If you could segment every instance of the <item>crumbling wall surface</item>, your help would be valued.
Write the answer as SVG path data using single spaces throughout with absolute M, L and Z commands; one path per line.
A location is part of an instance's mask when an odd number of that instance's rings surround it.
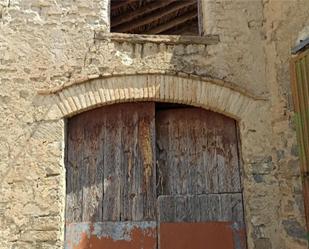
M 306 248 L 302 191 L 292 111 L 289 72 L 290 49 L 299 39 L 307 34 L 309 6 L 308 0 L 249 0 L 203 0 L 204 32 L 220 35 L 220 43 L 216 45 L 172 45 L 148 43 L 137 44 L 94 39 L 97 33 L 109 32 L 108 0 L 0 0 L 0 167 L 0 249 L 22 248 L 63 248 L 65 177 L 64 158 L 65 119 L 51 115 L 50 108 L 53 103 L 38 95 L 38 90 L 59 87 L 85 79 L 115 74 L 162 73 L 173 73 L 178 72 L 220 79 L 264 100 L 269 109 L 249 114 L 257 119 L 245 123 L 240 120 L 244 164 L 245 209 L 248 232 L 248 248 L 293 249 Z

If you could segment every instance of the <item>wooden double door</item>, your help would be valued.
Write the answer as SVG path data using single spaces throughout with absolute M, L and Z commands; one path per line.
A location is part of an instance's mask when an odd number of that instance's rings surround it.
M 67 127 L 66 180 L 66 249 L 158 249 L 246 249 L 240 174 L 236 124 L 234 120 L 217 113 L 194 107 L 147 102 L 110 105 L 89 111 L 70 118 Z

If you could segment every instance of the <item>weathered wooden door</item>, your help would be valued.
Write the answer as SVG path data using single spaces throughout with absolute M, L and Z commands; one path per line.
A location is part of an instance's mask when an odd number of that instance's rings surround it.
M 154 102 L 111 105 L 86 112 L 69 119 L 68 126 L 66 167 L 67 171 L 66 210 L 66 248 L 93 249 L 132 249 L 179 249 L 186 248 L 245 249 L 243 211 L 235 121 L 219 114 L 196 108 L 179 108 L 175 109 L 157 108 Z

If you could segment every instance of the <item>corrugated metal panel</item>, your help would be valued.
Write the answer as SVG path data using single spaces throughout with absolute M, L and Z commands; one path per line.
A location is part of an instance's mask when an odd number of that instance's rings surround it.
M 295 112 L 295 117 L 296 125 L 299 147 L 299 154 L 301 162 L 301 170 L 302 174 L 306 214 L 307 224 L 307 228 L 309 224 L 309 198 L 308 194 L 309 190 L 308 186 L 309 166 L 309 49 L 299 55 L 292 59 L 291 63 L 292 89 Z

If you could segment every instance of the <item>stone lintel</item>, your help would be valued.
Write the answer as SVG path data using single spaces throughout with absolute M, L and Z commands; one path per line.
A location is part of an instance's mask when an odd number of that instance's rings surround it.
M 149 43 L 155 43 L 160 44 L 162 43 L 170 45 L 176 45 L 180 44 L 185 45 L 217 45 L 220 41 L 219 35 L 214 35 L 192 36 L 169 35 L 146 35 L 134 34 L 114 33 L 96 32 L 94 40 L 102 40 L 119 42 L 140 43 L 138 44 Z

